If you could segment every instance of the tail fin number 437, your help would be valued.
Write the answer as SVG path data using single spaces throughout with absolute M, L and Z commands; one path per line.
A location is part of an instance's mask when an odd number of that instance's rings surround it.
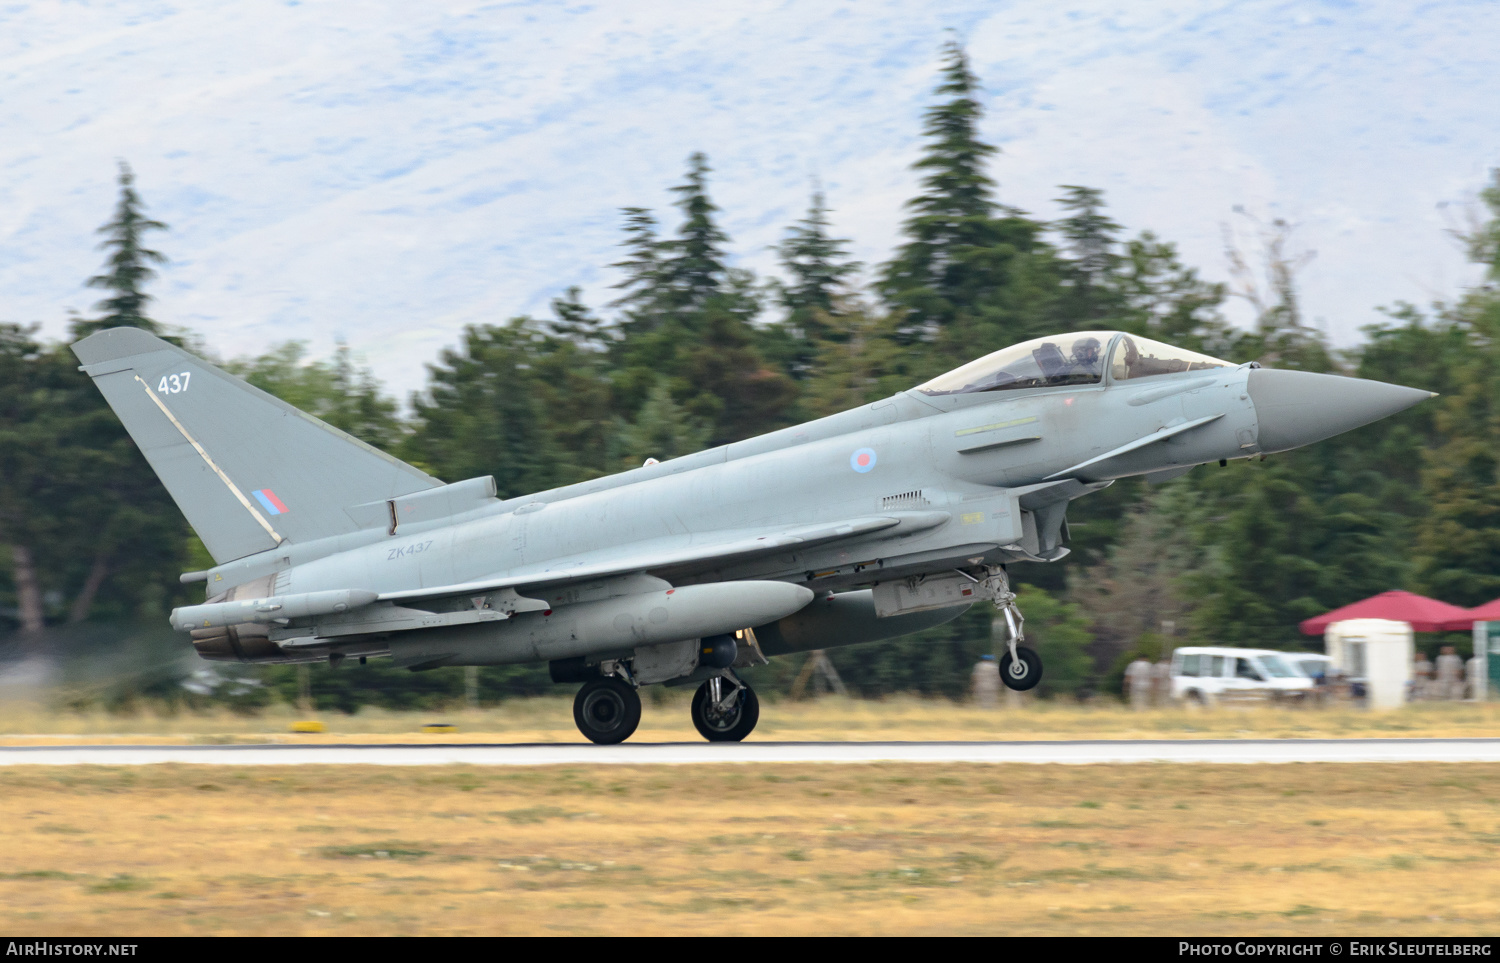
M 191 372 L 181 372 L 183 373 L 163 376 L 156 389 L 159 394 L 173 394 L 187 391 Z

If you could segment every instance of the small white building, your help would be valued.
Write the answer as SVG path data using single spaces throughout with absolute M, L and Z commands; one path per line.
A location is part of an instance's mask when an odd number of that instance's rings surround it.
M 1351 619 L 1330 624 L 1325 631 L 1326 653 L 1343 676 L 1352 682 L 1361 683 L 1365 689 L 1367 706 L 1378 709 L 1395 708 L 1404 705 L 1412 677 L 1414 645 L 1412 628 L 1409 623 L 1382 619 Z

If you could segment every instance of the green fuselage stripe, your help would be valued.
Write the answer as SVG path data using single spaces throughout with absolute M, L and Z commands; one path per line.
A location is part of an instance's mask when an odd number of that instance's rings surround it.
M 1014 420 L 959 430 L 955 431 L 955 436 L 959 437 L 1032 423 L 1038 421 L 1037 417 L 1033 416 Z

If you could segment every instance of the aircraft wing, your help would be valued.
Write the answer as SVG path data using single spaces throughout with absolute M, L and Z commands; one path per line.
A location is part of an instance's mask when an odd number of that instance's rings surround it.
M 729 534 L 725 539 L 703 544 L 671 543 L 601 560 L 582 559 L 549 563 L 545 568 L 530 569 L 464 583 L 383 593 L 378 600 L 395 602 L 536 586 L 551 586 L 572 582 L 693 565 L 729 563 L 793 548 L 803 548 L 901 527 L 903 533 L 937 526 L 949 518 L 948 512 L 934 511 L 862 517 L 838 522 L 795 527 L 769 535 Z

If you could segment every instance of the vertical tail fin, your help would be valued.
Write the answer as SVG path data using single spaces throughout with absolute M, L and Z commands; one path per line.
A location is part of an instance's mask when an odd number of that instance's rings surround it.
M 146 332 L 128 327 L 97 332 L 71 346 L 73 351 L 216 561 L 221 563 L 275 547 L 285 540 L 300 542 L 350 532 L 362 527 L 345 509 L 442 485 L 421 471 L 346 434 Z

